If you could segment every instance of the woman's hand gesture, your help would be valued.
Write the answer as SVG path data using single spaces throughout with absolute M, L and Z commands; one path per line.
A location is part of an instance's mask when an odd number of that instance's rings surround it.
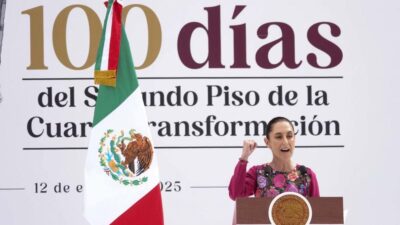
M 241 155 L 240 159 L 247 161 L 248 161 L 249 156 L 253 153 L 257 146 L 257 143 L 253 140 L 244 140 L 243 145 L 242 155 Z

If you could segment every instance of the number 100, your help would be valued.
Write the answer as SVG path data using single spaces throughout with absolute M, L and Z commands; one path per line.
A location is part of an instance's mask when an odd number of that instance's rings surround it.
M 88 68 L 93 65 L 96 59 L 97 47 L 100 39 L 102 26 L 98 16 L 92 9 L 84 5 L 72 5 L 63 9 L 57 16 L 54 22 L 52 33 L 52 42 L 55 53 L 59 61 L 66 67 L 73 70 L 83 70 Z M 71 61 L 68 54 L 66 32 L 67 34 L 67 23 L 70 12 L 77 9 L 82 10 L 85 14 L 88 21 L 90 38 L 88 54 L 85 62 L 81 65 L 74 65 Z M 44 10 L 42 5 L 34 8 L 29 9 L 22 12 L 30 17 L 30 64 L 26 69 L 33 70 L 47 70 L 48 68 L 45 62 L 44 49 Z M 142 69 L 147 67 L 155 61 L 160 51 L 162 37 L 161 26 L 158 17 L 151 9 L 146 6 L 137 4 L 133 4 L 124 7 L 122 17 L 123 23 L 125 23 L 129 11 L 134 8 L 138 8 L 143 11 L 147 21 L 148 38 L 147 55 L 142 65 L 136 67 L 136 69 Z

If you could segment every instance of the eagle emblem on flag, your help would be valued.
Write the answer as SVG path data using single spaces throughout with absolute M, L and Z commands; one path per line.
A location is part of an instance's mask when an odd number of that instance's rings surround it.
M 140 175 L 150 168 L 153 156 L 153 146 L 149 138 L 139 133 L 134 129 L 129 130 L 129 136 L 125 136 L 125 133 L 122 129 L 117 135 L 112 129 L 108 129 L 104 134 L 100 141 L 99 154 L 100 164 L 103 168 L 105 173 L 113 179 L 125 185 L 139 185 L 147 181 L 148 177 L 144 177 L 137 179 Z

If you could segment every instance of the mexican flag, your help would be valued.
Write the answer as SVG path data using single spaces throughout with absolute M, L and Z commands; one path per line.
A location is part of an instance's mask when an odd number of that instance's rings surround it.
M 85 199 L 84 215 L 90 223 L 95 225 L 108 224 L 163 225 L 163 217 L 157 160 L 149 129 L 144 105 L 142 99 L 126 33 L 121 23 L 122 4 L 119 0 L 110 0 L 106 3 L 107 11 L 95 67 L 95 81 L 100 84 L 94 116 L 89 148 L 86 161 L 85 176 Z

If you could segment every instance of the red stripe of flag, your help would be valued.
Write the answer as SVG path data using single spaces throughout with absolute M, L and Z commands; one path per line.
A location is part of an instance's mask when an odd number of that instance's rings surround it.
M 131 207 L 115 220 L 109 225 L 163 225 L 163 214 L 160 187 L 161 186 L 157 185 L 149 192 Z M 112 207 L 112 205 L 109 206 Z
M 121 35 L 121 21 L 122 5 L 120 4 L 115 0 L 113 6 L 112 22 L 111 31 L 110 46 L 109 53 L 108 66 L 108 70 L 116 70 L 118 65 L 119 55 L 120 51 Z

